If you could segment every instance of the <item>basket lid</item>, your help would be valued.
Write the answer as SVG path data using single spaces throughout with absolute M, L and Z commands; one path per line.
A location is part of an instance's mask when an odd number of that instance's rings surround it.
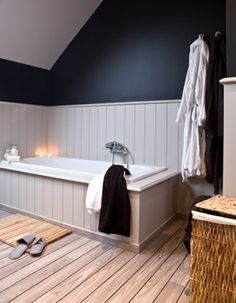
M 199 209 L 210 213 L 228 217 L 235 218 L 236 218 L 236 199 L 235 197 L 231 197 L 219 195 L 218 195 L 211 198 L 198 203 L 195 206 Z

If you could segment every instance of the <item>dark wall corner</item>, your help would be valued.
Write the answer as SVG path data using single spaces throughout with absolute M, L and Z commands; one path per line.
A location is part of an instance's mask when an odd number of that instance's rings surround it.
M 197 0 L 191 1 L 187 0 L 170 2 L 153 0 L 140 1 L 132 0 L 127 1 L 111 0 L 104 0 L 99 7 L 67 48 L 51 70 L 52 88 L 52 104 L 61 104 L 90 103 L 174 99 L 180 98 L 188 64 L 189 46 L 197 37 L 199 33 L 204 33 L 212 38 L 216 30 L 226 32 L 226 7 L 225 0 Z
M 50 72 L 47 70 L 2 59 L 0 59 L 0 101 L 16 102 L 21 103 L 43 105 L 50 105 L 50 89 L 49 76 Z

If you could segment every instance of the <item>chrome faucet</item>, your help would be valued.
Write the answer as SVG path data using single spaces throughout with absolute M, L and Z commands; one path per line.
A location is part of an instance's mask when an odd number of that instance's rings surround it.
M 126 154 L 128 153 L 128 149 L 123 145 L 120 143 L 116 141 L 112 141 L 114 142 L 110 142 L 105 144 L 105 148 L 106 148 L 110 149 L 112 153 L 121 153 Z
M 126 156 L 126 161 L 127 169 L 129 169 L 129 152 L 127 148 L 128 147 L 126 147 L 120 143 L 116 141 L 113 141 L 105 144 L 105 148 L 110 149 L 110 150 L 112 154 L 112 164 L 114 164 L 115 153 L 116 154 L 124 154 L 122 155 Z

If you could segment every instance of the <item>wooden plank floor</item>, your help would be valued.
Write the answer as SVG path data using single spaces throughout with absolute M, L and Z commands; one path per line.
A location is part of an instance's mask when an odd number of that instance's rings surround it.
M 25 254 L 18 260 L 9 260 L 8 255 L 12 248 L 0 242 L 0 302 L 28 303 L 33 302 L 51 303 L 56 302 L 72 303 L 87 302 L 97 303 L 104 302 L 115 302 L 119 303 L 132 302 L 142 302 L 177 303 L 189 302 L 189 258 L 182 244 L 183 230 L 183 221 L 177 219 L 164 230 L 158 238 L 151 242 L 148 247 L 138 254 L 83 237 L 74 233 L 48 245 L 43 254 L 37 259 Z M 0 209 L 0 218 L 8 214 Z

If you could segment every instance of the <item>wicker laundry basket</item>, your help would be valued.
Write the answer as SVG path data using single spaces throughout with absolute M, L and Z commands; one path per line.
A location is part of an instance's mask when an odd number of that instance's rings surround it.
M 199 303 L 236 303 L 236 199 L 222 196 L 215 197 L 201 202 L 196 205 L 200 210 L 209 210 L 211 214 L 205 214 L 201 212 L 193 212 L 191 243 L 190 287 L 190 302 Z M 215 212 L 225 216 L 216 216 L 211 213 Z M 229 216 L 230 218 L 224 217 Z

